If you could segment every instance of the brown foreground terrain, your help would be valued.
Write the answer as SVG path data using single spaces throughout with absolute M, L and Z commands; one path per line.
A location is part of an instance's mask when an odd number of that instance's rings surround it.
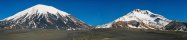
M 134 29 L 99 29 L 83 30 L 76 30 L 72 31 L 58 30 L 41 29 L 30 30 L 23 29 L 25 30 L 1 30 L 0 33 L 0 40 L 187 40 L 187 33 L 183 32 L 167 31 L 160 31 L 150 30 Z

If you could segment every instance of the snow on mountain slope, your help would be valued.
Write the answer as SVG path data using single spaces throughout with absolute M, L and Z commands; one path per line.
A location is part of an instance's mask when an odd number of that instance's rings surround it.
M 121 27 L 136 28 L 151 29 L 161 29 L 162 28 L 170 22 L 172 21 L 158 14 L 155 14 L 147 10 L 144 10 L 136 9 L 134 10 L 133 11 L 128 13 L 128 14 L 121 17 L 117 19 L 110 23 L 106 24 L 103 24 L 105 25 L 104 27 L 103 25 L 97 27 L 98 28 L 105 28 L 105 27 L 106 26 L 109 26 L 106 28 L 114 27 Z M 136 25 L 138 26 L 135 26 Z
M 58 15 L 58 14 L 62 16 L 71 15 L 67 13 L 59 10 L 51 6 L 41 5 L 43 4 L 38 4 L 34 6 L 23 11 L 19 12 L 13 16 L 6 18 L 4 19 L 7 20 L 16 20 L 21 17 L 23 16 L 27 16 L 24 18 L 26 18 L 32 15 L 36 14 L 40 16 L 43 15 L 47 14 L 47 12 L 54 15 Z
M 39 4 L 37 5 L 36 5 L 20 12 L 19 12 L 16 14 L 10 17 L 4 19 L 3 21 L 6 21 L 12 23 L 8 26 L 7 26 L 3 28 L 12 29 L 29 29 L 36 28 L 40 28 L 45 29 L 43 28 L 50 29 L 65 29 L 69 30 L 72 29 L 72 30 L 76 29 L 80 29 L 84 28 L 85 29 L 90 28 L 90 26 L 81 21 L 67 13 L 63 11 L 61 11 L 51 6 L 44 5 L 40 4 Z
M 106 24 L 100 25 L 97 27 L 95 28 L 110 28 L 111 27 L 113 22 L 111 22 Z

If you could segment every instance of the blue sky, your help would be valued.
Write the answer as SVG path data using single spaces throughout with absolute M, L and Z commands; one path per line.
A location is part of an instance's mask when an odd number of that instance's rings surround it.
M 0 0 L 0 19 L 3 19 L 12 15 L 13 15 L 18 12 L 28 8 L 37 4 L 40 4 L 49 5 L 61 10 L 67 12 L 72 15 L 83 21 L 88 24 L 96 26 L 97 25 L 99 25 L 110 22 L 126 14 L 134 9 L 138 9 L 149 10 L 154 13 L 162 15 L 169 19 L 173 20 L 177 20 L 186 21 L 187 23 L 187 0 L 54 0 L 56 1 L 52 0 Z

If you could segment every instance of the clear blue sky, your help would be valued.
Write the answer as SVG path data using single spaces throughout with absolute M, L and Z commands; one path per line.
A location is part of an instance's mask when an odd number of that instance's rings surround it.
M 53 6 L 63 11 L 67 12 L 72 15 L 85 22 L 88 24 L 96 26 L 97 25 L 99 25 L 110 22 L 126 14 L 134 9 L 144 9 L 152 11 L 154 13 L 160 14 L 164 16 L 169 19 L 174 20 L 176 20 L 187 21 L 187 0 L 56 0 L 58 1 L 48 0 L 43 1 L 41 0 L 0 0 L 0 19 L 3 19 L 12 15 L 13 15 L 18 12 L 35 5 L 37 4 L 41 4 Z

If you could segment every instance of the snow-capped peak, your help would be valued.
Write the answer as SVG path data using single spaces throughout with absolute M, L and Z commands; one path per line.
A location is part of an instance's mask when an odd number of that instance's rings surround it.
M 43 13 L 47 12 L 52 13 L 62 12 L 64 11 L 61 11 L 51 6 L 49 6 L 41 4 L 38 4 L 32 7 L 31 8 L 31 9 L 39 11 L 37 12 L 39 13 Z M 69 15 L 67 13 L 63 13 L 63 15 Z
M 40 15 L 51 14 L 58 15 L 59 13 L 62 17 L 63 16 L 71 15 L 63 11 L 57 9 L 51 6 L 49 6 L 41 4 L 37 4 L 37 5 L 31 7 L 27 9 L 17 13 L 17 14 L 14 15 L 10 17 L 3 19 L 6 20 L 15 20 L 23 16 L 27 16 L 26 17 L 30 16 L 34 14 L 36 14 L 40 16 Z
M 126 18 L 131 18 L 135 17 L 139 19 L 147 20 L 151 21 L 149 20 L 155 20 L 153 19 L 159 18 L 163 20 L 169 20 L 164 17 L 158 14 L 155 14 L 149 11 L 150 10 L 144 10 L 137 9 L 133 10 L 133 11 L 128 13 L 128 14 L 121 17 L 114 21 L 123 21 L 136 20 L 134 19 L 128 19 Z
M 111 23 L 105 24 L 106 25 L 112 27 L 111 25 L 112 25 L 119 22 L 125 23 L 126 21 L 126 23 L 131 22 L 135 22 L 136 23 L 137 22 L 141 24 L 141 25 L 138 26 L 138 27 L 130 25 L 127 25 L 128 27 L 133 28 L 139 28 L 152 29 L 156 29 L 154 28 L 158 29 L 163 27 L 169 23 L 170 22 L 172 21 L 158 14 L 155 14 L 149 11 L 150 10 L 144 10 L 136 9 L 132 11 L 128 13 L 128 14 L 121 17 L 115 20 Z M 101 28 L 104 26 L 97 26 Z
M 148 25 L 155 25 L 157 29 L 158 28 L 161 28 L 169 23 L 171 20 L 168 19 L 158 14 L 155 14 L 149 11 L 150 10 L 144 10 L 136 9 L 126 15 L 121 17 L 116 20 L 115 21 L 115 22 L 122 21 L 130 21 L 135 20 L 139 22 L 141 22 Z
M 35 28 L 48 29 L 59 29 L 57 30 L 61 29 L 70 30 L 80 29 L 80 30 L 84 29 L 88 29 L 91 27 L 80 20 L 65 12 L 59 10 L 51 6 L 44 5 L 40 4 L 33 6 L 27 9 L 17 13 L 17 14 L 14 15 L 10 17 L 4 19 L 3 21 L 7 22 L 7 25 L 2 27 L 6 27 L 8 29 L 31 29 Z

